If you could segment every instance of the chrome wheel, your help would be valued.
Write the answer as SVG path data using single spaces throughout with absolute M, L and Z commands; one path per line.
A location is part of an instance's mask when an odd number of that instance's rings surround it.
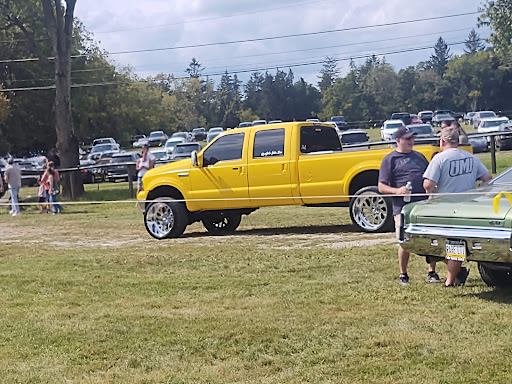
M 371 186 L 373 187 L 365 187 L 358 191 L 351 201 L 350 206 L 350 215 L 353 222 L 364 231 L 369 232 L 377 232 L 391 230 L 393 227 L 392 206 L 390 201 L 378 193 L 378 188 Z
M 149 206 L 145 216 L 145 224 L 148 231 L 152 236 L 158 239 L 162 239 L 168 237 L 174 227 L 175 219 L 174 213 L 169 203 L 165 202 L 155 202 Z

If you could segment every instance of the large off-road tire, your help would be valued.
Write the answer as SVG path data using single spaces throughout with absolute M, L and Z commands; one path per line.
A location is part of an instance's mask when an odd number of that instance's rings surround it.
M 488 267 L 482 263 L 478 263 L 478 268 L 480 275 L 482 279 L 488 286 L 493 287 L 512 287 L 512 275 L 511 271 L 507 270 L 495 270 Z
M 234 232 L 240 224 L 241 220 L 241 214 L 225 213 L 219 213 L 218 215 L 206 214 L 201 220 L 204 226 L 208 232 L 216 234 L 222 234 Z
M 349 208 L 351 220 L 361 229 L 366 232 L 385 232 L 394 230 L 394 222 L 392 208 L 392 200 L 388 197 L 383 197 L 378 191 L 377 186 L 368 186 L 360 189 L 355 193 L 350 202 Z
M 144 221 L 145 227 L 149 234 L 156 239 L 175 238 L 182 235 L 188 223 L 188 216 L 187 211 L 183 203 L 176 202 L 174 199 L 168 198 L 157 198 L 149 204 L 144 213 Z

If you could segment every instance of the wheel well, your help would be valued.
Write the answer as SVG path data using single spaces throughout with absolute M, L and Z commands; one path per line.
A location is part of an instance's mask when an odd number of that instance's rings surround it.
M 361 173 L 355 176 L 350 183 L 349 192 L 350 195 L 353 195 L 360 189 L 367 186 L 378 186 L 378 178 L 379 170 L 369 170 Z
M 179 190 L 173 187 L 169 186 L 160 186 L 151 191 L 148 195 L 147 200 L 152 200 L 159 197 L 169 197 L 178 200 L 184 200 L 183 196 Z

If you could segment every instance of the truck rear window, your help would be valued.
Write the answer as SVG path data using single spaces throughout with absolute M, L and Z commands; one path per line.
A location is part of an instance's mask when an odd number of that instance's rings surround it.
M 303 126 L 300 130 L 300 148 L 302 153 L 307 153 L 323 151 L 342 151 L 341 144 L 337 131 L 332 127 L 322 126 L 318 126 Z

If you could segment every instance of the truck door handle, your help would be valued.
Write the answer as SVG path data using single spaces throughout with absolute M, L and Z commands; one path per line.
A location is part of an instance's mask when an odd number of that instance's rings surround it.
M 231 168 L 234 170 L 238 170 L 240 168 L 236 167 Z

